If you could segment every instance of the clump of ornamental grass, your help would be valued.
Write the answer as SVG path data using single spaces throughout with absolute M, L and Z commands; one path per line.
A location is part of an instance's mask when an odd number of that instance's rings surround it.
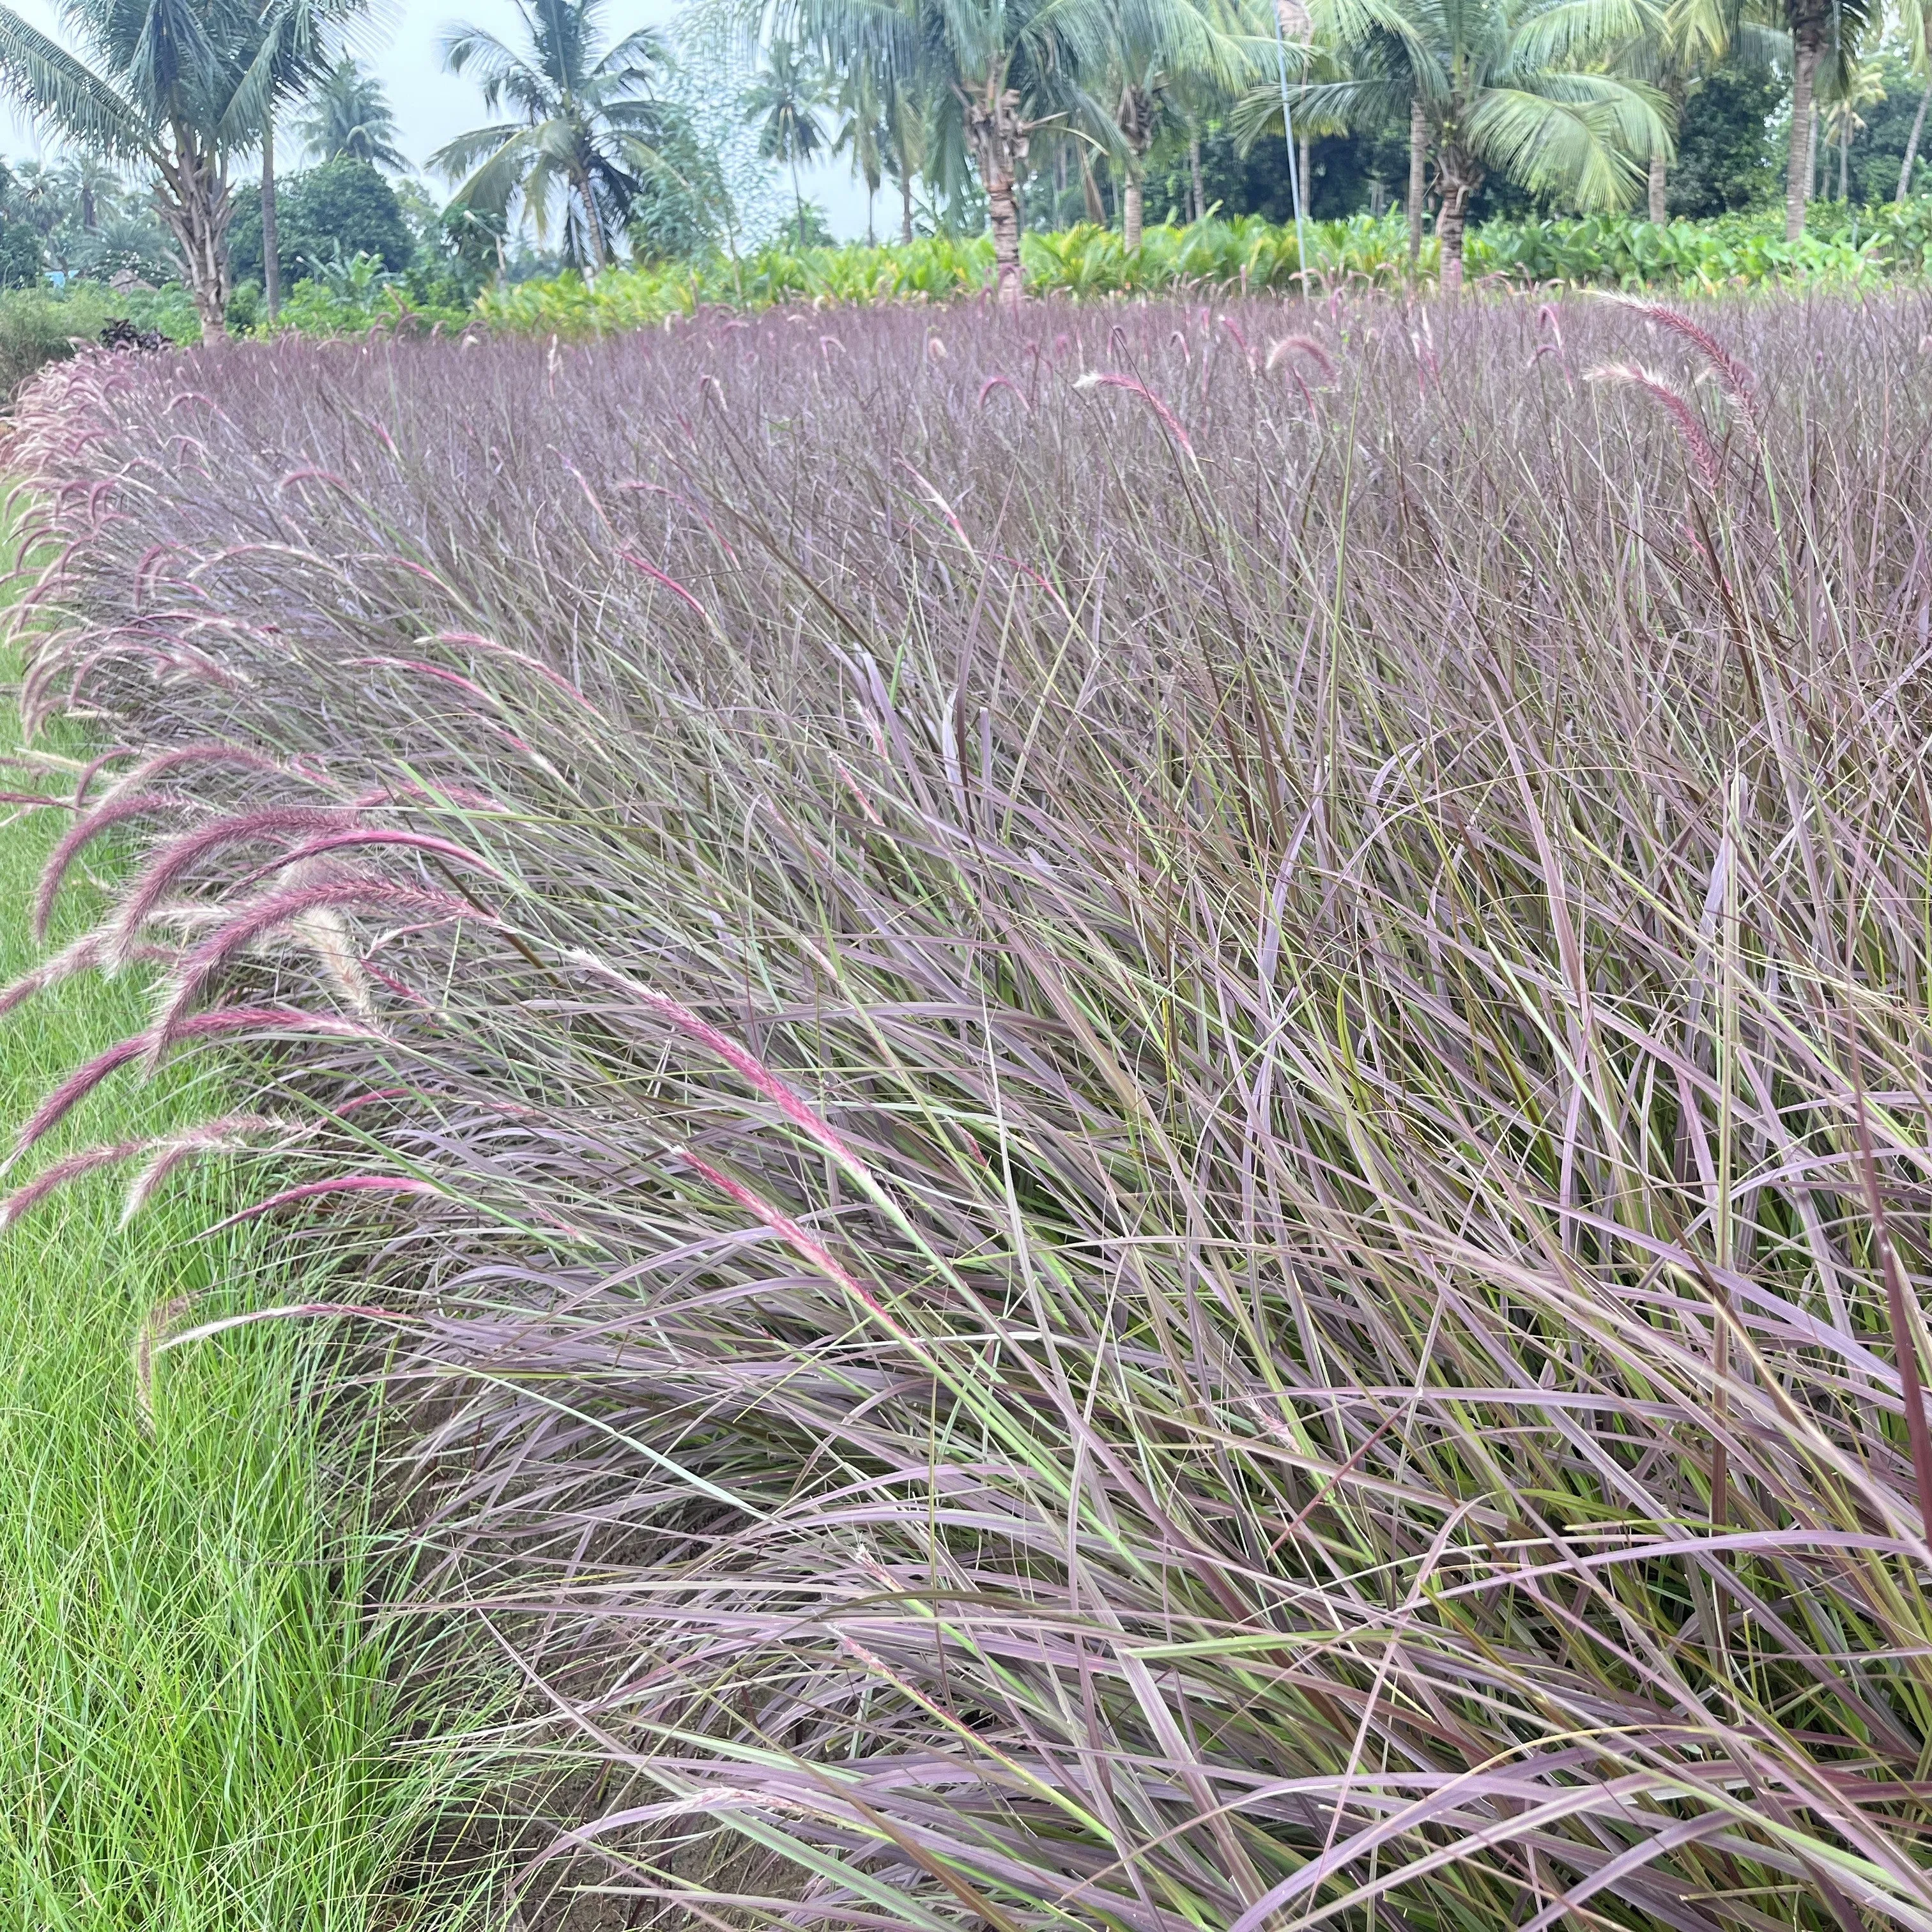
M 82 967 L 138 944 L 179 953 L 154 1028 L 104 1081 L 209 1034 L 274 1040 L 254 1111 L 304 1126 L 272 1214 L 330 1213 L 416 1412 L 424 1606 L 470 1618 L 516 1664 L 528 1702 L 492 1739 L 496 1776 L 547 1831 L 526 1886 L 604 1888 L 641 1923 L 880 1926 L 1840 1928 L 1932 1925 L 1932 1442 L 1924 1406 L 1932 808 L 1925 752 L 1932 404 L 1918 357 L 1932 304 L 1893 300 L 1661 310 L 1335 301 L 1301 311 L 1291 358 L 1267 304 L 710 319 L 595 346 L 282 344 L 148 368 L 82 358 L 27 399 L 13 452 L 52 503 L 35 702 L 93 711 L 134 769 L 172 746 L 236 746 L 251 762 L 172 768 L 148 872 Z M 289 939 L 302 910 L 334 915 L 329 948 Z

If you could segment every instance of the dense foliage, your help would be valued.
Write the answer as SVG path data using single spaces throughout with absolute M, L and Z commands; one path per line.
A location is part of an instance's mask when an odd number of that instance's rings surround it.
M 556 1868 L 702 1924 L 1198 1928 L 1293 1923 L 1709 1932 L 1922 1924 L 1932 1446 L 1922 1396 L 1932 904 L 1924 853 L 1932 298 L 1912 293 L 1699 307 L 1342 298 L 1288 317 L 1275 301 L 718 316 L 598 343 L 308 344 L 68 364 L 36 388 L 13 441 L 59 545 L 26 710 L 88 709 L 116 749 L 63 818 L 62 864 L 148 827 L 134 884 L 70 973 L 152 944 L 172 961 L 148 1031 L 67 1081 L 16 1137 L 29 1186 L 44 1129 L 80 1095 L 212 1040 L 270 1040 L 256 1111 L 291 1130 L 262 1218 L 362 1234 L 356 1294 L 418 1426 L 429 1601 L 469 1608 L 533 1691 L 493 1762 L 560 1830 Z
M 1792 283 L 1866 286 L 1894 275 L 1922 274 L 1932 238 L 1932 200 L 1865 211 L 1820 204 L 1804 238 L 1788 244 L 1774 216 L 1740 216 L 1663 225 L 1618 218 L 1499 220 L 1470 230 L 1466 254 L 1472 278 L 1633 288 L 1653 284 L 1704 290 Z M 716 304 L 755 309 L 787 302 L 938 300 L 974 294 L 991 286 L 994 262 L 990 242 L 937 238 L 893 247 L 796 250 L 776 244 L 740 262 L 722 257 L 609 272 L 592 284 L 572 275 L 485 291 L 477 311 L 491 326 L 518 332 L 572 334 L 632 329 Z M 1028 287 L 1036 293 L 1091 297 L 1200 288 L 1224 291 L 1295 289 L 1300 270 L 1294 228 L 1246 218 L 1148 229 L 1141 250 L 1129 255 L 1116 232 L 1092 226 L 1024 236 L 1022 254 Z M 1406 235 L 1398 216 L 1311 224 L 1310 260 L 1316 288 L 1364 281 L 1394 287 L 1407 274 Z M 1425 243 L 1422 268 L 1433 272 L 1434 244 Z
M 399 274 L 416 260 L 418 241 L 405 219 L 394 190 L 371 161 L 344 156 L 282 179 L 276 193 L 278 252 L 284 288 L 320 273 L 322 266 L 368 254 L 386 272 Z M 231 267 L 236 282 L 262 280 L 261 195 L 259 187 L 250 185 L 238 190 L 230 237 Z

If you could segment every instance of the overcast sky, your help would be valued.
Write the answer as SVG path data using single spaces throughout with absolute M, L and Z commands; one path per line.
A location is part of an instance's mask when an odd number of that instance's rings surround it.
M 381 8 L 362 52 L 387 89 L 400 127 L 400 148 L 418 164 L 449 140 L 484 120 L 480 94 L 472 82 L 443 72 L 436 49 L 440 32 L 452 19 L 474 22 L 516 44 L 520 36 L 518 16 L 508 0 L 391 0 Z M 825 209 L 833 232 L 842 238 L 862 238 L 866 224 L 863 187 L 852 179 L 847 157 L 803 172 L 806 194 Z M 638 26 L 668 24 L 676 14 L 675 0 L 618 0 L 605 16 L 613 33 Z M 20 156 L 41 151 L 43 146 L 32 128 L 0 109 L 6 152 Z M 58 40 L 64 38 L 56 0 L 11 0 L 17 11 Z

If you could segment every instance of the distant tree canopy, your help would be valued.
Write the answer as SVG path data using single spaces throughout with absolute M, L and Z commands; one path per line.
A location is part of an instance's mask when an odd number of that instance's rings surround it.
M 11 170 L 0 162 L 0 289 L 34 286 L 44 279 L 44 262 L 41 238 L 20 202 L 17 184 Z
M 1690 93 L 1678 130 L 1676 158 L 1666 199 L 1671 214 L 1702 218 L 1774 205 L 1780 196 L 1782 160 L 1768 134 L 1768 118 L 1789 93 L 1786 83 L 1770 75 L 1726 64 L 1717 68 Z M 1894 178 L 1903 140 L 1891 163 Z
M 416 254 L 416 242 L 392 186 L 369 161 L 344 157 L 283 179 L 278 192 L 278 259 L 285 283 L 291 284 L 314 273 L 314 263 L 367 254 L 379 258 L 386 270 L 398 273 L 409 267 Z M 252 185 L 238 190 L 230 235 L 232 269 L 236 280 L 261 279 L 263 266 L 260 190 Z

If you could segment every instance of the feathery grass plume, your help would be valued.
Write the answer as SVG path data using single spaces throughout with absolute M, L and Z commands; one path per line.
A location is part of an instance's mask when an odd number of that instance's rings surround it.
M 234 844 L 263 842 L 304 834 L 340 832 L 358 827 L 355 812 L 339 807 L 266 806 L 202 823 L 154 848 L 123 897 L 110 926 L 111 955 L 116 958 L 135 940 L 156 908 L 188 871 Z M 285 854 L 275 864 L 292 863 L 295 854 Z
M 110 933 L 106 928 L 98 928 L 78 938 L 0 991 L 0 1016 L 8 1015 L 32 997 L 80 974 L 104 967 L 110 955 Z M 141 945 L 116 950 L 112 956 L 118 964 L 171 962 L 176 956 L 176 948 L 158 945 Z
M 565 956 L 569 962 L 622 992 L 632 1004 L 674 1027 L 723 1060 L 856 1178 L 868 1178 L 865 1164 L 835 1130 L 783 1079 L 739 1042 L 674 999 L 646 987 L 586 950 L 573 948 Z
M 249 746 L 217 741 L 207 741 L 158 749 L 115 777 L 100 801 L 105 806 L 125 793 L 184 772 L 226 767 L 259 776 L 314 782 L 295 766 Z
M 1304 334 L 1291 334 L 1272 341 L 1264 367 L 1270 374 L 1292 356 L 1300 356 L 1314 362 L 1325 380 L 1334 381 L 1336 369 L 1332 355 L 1316 338 Z
M 44 941 L 51 921 L 53 908 L 67 874 L 90 843 L 116 827 L 145 817 L 178 815 L 190 809 L 189 800 L 171 794 L 125 792 L 106 798 L 70 826 L 51 851 L 38 880 L 32 910 L 31 928 L 36 941 Z
M 0 1174 L 8 1170 L 101 1083 L 118 1070 L 138 1060 L 154 1064 L 169 1046 L 248 1032 L 271 1037 L 286 1035 L 322 1034 L 343 1040 L 368 1040 L 380 1036 L 371 1026 L 331 1015 L 286 1006 L 235 1006 L 178 1018 L 164 1040 L 152 1030 L 116 1042 L 77 1069 L 50 1091 L 16 1134 L 13 1150 L 0 1166 Z
M 1714 493 L 1719 485 L 1720 469 L 1717 453 L 1693 405 L 1660 375 L 1632 364 L 1606 364 L 1586 370 L 1584 381 L 1638 389 L 1660 404 L 1676 422 L 1685 452 L 1708 488 Z
M 127 1190 L 120 1220 L 124 1227 L 150 1203 L 165 1183 L 185 1164 L 211 1155 L 260 1150 L 260 1143 L 266 1138 L 276 1151 L 284 1150 L 314 1135 L 314 1128 L 258 1115 L 240 1114 L 217 1118 L 146 1144 L 140 1150 L 148 1156 Z
M 381 1174 L 354 1174 L 334 1177 L 292 1186 L 241 1209 L 214 1224 L 212 1232 L 244 1223 L 283 1208 L 338 1196 L 367 1197 L 377 1196 L 448 1201 L 452 1198 L 436 1184 L 418 1178 Z
M 1754 419 L 1756 410 L 1756 380 L 1752 371 L 1708 328 L 1676 309 L 1628 294 L 1616 293 L 1606 298 L 1690 343 L 1705 360 L 1729 400 L 1748 421 Z
M 0 1167 L 0 1174 L 6 1172 L 92 1092 L 115 1072 L 140 1058 L 148 1046 L 146 1036 L 137 1036 L 116 1043 L 77 1069 L 52 1090 L 16 1134 L 13 1150 Z
M 4 1232 L 70 1180 L 133 1158 L 144 1150 L 147 1143 L 134 1141 L 98 1146 L 76 1153 L 50 1165 L 30 1181 L 0 1199 L 0 1232 Z
M 269 935 L 320 914 L 351 910 L 391 915 L 430 923 L 462 921 L 482 926 L 496 924 L 491 915 L 451 894 L 406 885 L 379 874 L 338 876 L 268 892 L 229 910 L 224 921 L 181 956 L 163 988 L 153 1028 L 146 1038 L 146 1055 L 150 1065 L 157 1064 L 170 1045 L 188 1035 L 193 1024 L 188 1012 L 221 968 Z
M 1180 421 L 1165 401 L 1137 379 L 1111 371 L 1089 371 L 1076 378 L 1072 387 L 1078 391 L 1090 391 L 1102 388 L 1116 388 L 1139 397 L 1148 404 L 1159 420 L 1183 448 L 1192 451 L 1192 444 Z

